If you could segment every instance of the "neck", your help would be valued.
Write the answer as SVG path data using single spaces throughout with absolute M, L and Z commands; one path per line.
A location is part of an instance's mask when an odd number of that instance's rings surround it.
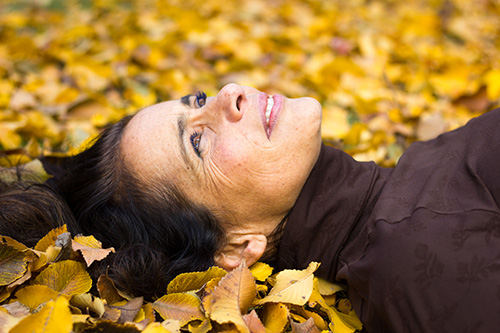
M 384 175 L 390 170 L 380 168 L 372 162 L 357 162 L 345 153 L 332 147 L 322 146 L 319 158 L 291 211 L 282 235 L 277 256 L 279 268 L 304 267 L 311 261 L 318 260 L 319 254 L 327 251 L 332 254 L 332 265 L 323 263 L 319 270 L 328 271 L 332 267 L 336 266 L 336 259 L 346 240 L 362 218 L 370 204 L 376 197 L 385 179 Z

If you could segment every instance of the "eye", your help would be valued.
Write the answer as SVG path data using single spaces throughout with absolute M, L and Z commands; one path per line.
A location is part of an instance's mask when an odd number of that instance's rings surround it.
M 198 132 L 194 132 L 190 137 L 190 141 L 193 148 L 195 152 L 198 157 L 201 157 L 200 144 L 202 134 Z
M 206 104 L 206 100 L 207 96 L 203 91 L 198 91 L 195 96 L 195 103 L 197 107 L 202 107 Z

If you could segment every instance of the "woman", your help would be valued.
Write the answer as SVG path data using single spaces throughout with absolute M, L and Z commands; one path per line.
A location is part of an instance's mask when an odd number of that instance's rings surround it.
M 500 281 L 500 179 L 498 175 L 500 135 L 496 129 L 500 121 L 500 111 L 493 111 L 470 122 L 467 126 L 424 143 L 414 144 L 402 157 L 396 169 L 383 169 L 372 163 L 358 163 L 341 151 L 320 144 L 321 106 L 311 98 L 290 100 L 278 95 L 271 97 L 254 89 L 232 84 L 224 87 L 215 97 L 207 97 L 202 93 L 149 107 L 113 126 L 89 149 L 62 166 L 62 175 L 51 182 L 65 199 L 76 219 L 70 231 L 93 234 L 107 245 L 121 249 L 109 268 L 120 286 L 137 293 L 161 293 L 169 279 L 179 272 L 203 268 L 214 263 L 227 269 L 235 268 L 244 259 L 249 266 L 263 256 L 273 259 L 278 268 L 304 268 L 311 260 L 322 261 L 318 274 L 330 280 L 348 284 L 350 300 L 368 332 L 409 331 L 491 331 L 500 324 L 498 317 Z M 134 289 L 141 278 L 146 284 L 143 290 Z M 153 286 L 150 280 L 153 274 L 158 277 Z

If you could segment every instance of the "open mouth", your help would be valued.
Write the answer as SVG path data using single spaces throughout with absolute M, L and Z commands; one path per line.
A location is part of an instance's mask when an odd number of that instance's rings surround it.
M 266 110 L 265 115 L 266 121 L 266 123 L 269 127 L 269 121 L 271 112 L 274 105 L 274 100 L 271 96 L 269 97 L 268 97 Z

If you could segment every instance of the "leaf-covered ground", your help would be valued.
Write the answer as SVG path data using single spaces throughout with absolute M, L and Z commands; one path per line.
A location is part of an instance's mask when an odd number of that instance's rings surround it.
M 411 142 L 418 139 L 428 139 L 465 123 L 468 119 L 500 105 L 500 2 L 496 0 L 350 0 L 236 0 L 155 0 L 5 0 L 0 2 L 0 166 L 8 167 L 29 161 L 42 154 L 74 154 L 105 125 L 150 104 L 201 90 L 212 96 L 229 81 L 252 86 L 270 93 L 279 93 L 289 97 L 313 96 L 323 104 L 324 112 L 322 132 L 325 142 L 344 149 L 359 160 L 374 160 L 382 165 L 392 166 Z M 86 325 L 134 325 L 140 329 L 161 330 L 153 321 L 160 318 L 172 333 L 182 326 L 194 332 L 250 327 L 256 332 L 262 331 L 261 323 L 271 332 L 287 329 L 312 331 L 313 326 L 328 330 L 337 313 L 349 312 L 349 304 L 339 299 L 341 292 L 319 293 L 321 283 L 312 278 L 311 293 L 305 304 L 262 302 L 279 285 L 275 277 L 255 278 L 257 295 L 252 301 L 216 303 L 227 296 L 216 293 L 215 285 L 245 276 L 250 285 L 252 280 L 244 268 L 224 277 L 213 271 L 190 279 L 204 282 L 186 290 L 169 290 L 165 297 L 150 305 L 121 295 L 105 277 L 100 283 L 99 295 L 89 296 L 85 273 L 86 258 L 104 254 L 92 240 L 77 240 L 66 235 L 56 244 L 44 244 L 42 249 L 27 249 L 4 238 L 0 246 L 0 297 L 4 305 L 0 309 L 0 322 L 12 328 L 22 320 L 33 323 L 44 322 L 46 331 L 62 331 L 50 323 L 82 328 Z M 334 332 L 357 328 L 354 318 L 342 317 Z M 231 324 L 223 322 L 225 306 L 232 308 Z M 40 164 L 34 159 L 27 168 L 40 174 Z M 70 256 L 67 263 L 58 256 L 65 245 Z M 187 317 L 171 318 L 172 307 Z M 302 327 L 291 325 L 307 318 L 312 318 Z M 63 276 L 67 280 L 55 283 L 50 276 Z M 78 277 L 65 275 L 69 271 L 81 272 Z M 3 180 L 9 180 L 14 174 L 2 173 Z
M 317 332 L 321 330 L 346 333 L 361 329 L 362 325 L 353 310 L 342 287 L 320 280 L 313 275 L 320 264 L 313 262 L 305 270 L 285 270 L 273 275 L 270 265 L 259 262 L 248 268 L 243 264 L 229 273 L 215 266 L 206 271 L 180 274 L 169 283 L 164 295 L 151 302 L 145 302 L 142 297 L 132 297 L 117 289 L 108 275 L 101 275 L 94 284 L 87 271 L 94 261 L 102 260 L 115 249 L 103 249 L 100 242 L 92 236 L 71 236 L 64 225 L 48 233 L 31 249 L 9 237 L 0 237 L 0 332 L 43 332 L 50 333 L 79 332 L 191 332 L 195 333 L 224 332 L 257 333 L 291 331 L 296 332 Z M 94 285 L 94 293 L 90 292 Z
M 385 165 L 393 165 L 410 142 L 433 137 L 441 132 L 464 124 L 468 119 L 497 105 L 500 97 L 500 3 L 496 0 L 319 1 L 277 0 L 172 0 L 168 1 L 82 0 L 9 0 L 0 2 L 0 148 L 7 150 L 23 149 L 32 155 L 77 149 L 88 136 L 95 135 L 102 126 L 150 104 L 200 90 L 214 95 L 224 84 L 231 82 L 253 86 L 269 93 L 280 93 L 290 97 L 309 96 L 317 98 L 324 107 L 323 135 L 326 140 L 345 149 L 360 160 L 371 159 Z

